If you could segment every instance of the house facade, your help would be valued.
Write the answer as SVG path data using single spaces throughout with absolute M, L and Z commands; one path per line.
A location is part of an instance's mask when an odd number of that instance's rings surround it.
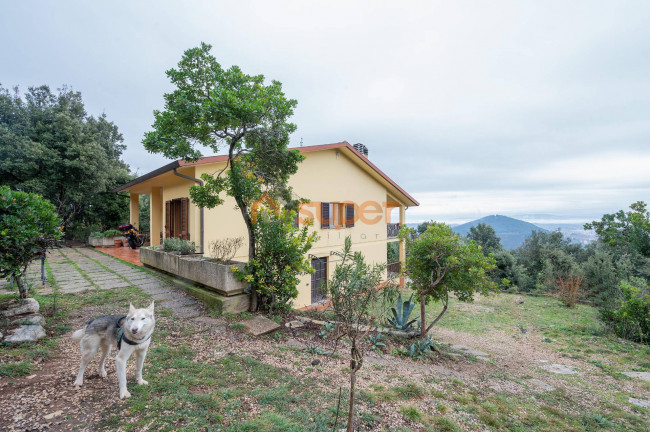
M 334 253 L 341 250 L 346 236 L 351 236 L 353 249 L 362 252 L 368 262 L 396 265 L 387 261 L 388 243 L 399 242 L 397 235 L 399 225 L 405 223 L 405 210 L 420 204 L 369 160 L 365 148 L 358 145 L 359 150 L 346 142 L 296 148 L 306 157 L 288 183 L 296 195 L 311 200 L 300 207 L 298 224 L 313 218 L 313 228 L 321 238 L 313 245 L 309 255 L 315 274 L 303 276 L 298 287 L 299 295 L 293 305 L 298 308 L 315 304 L 325 298 L 319 287 L 330 277 L 339 259 Z M 248 261 L 247 229 L 233 198 L 227 196 L 223 204 L 213 209 L 200 208 L 189 201 L 189 188 L 199 183 L 202 173 L 214 174 L 224 169 L 227 156 L 204 157 L 196 162 L 175 161 L 117 188 L 115 192 L 129 191 L 130 195 L 130 223 L 138 227 L 139 215 L 139 195 L 150 194 L 150 223 L 151 245 L 160 244 L 165 237 L 176 237 L 194 241 L 199 249 L 207 255 L 210 243 L 224 238 L 243 237 L 244 243 L 233 259 L 237 261 Z M 399 244 L 399 260 L 404 261 L 404 247 Z

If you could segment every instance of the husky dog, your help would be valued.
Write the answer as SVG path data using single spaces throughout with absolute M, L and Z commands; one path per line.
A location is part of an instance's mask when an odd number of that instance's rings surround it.
M 126 382 L 126 362 L 135 351 L 137 364 L 136 378 L 139 385 L 148 385 L 147 381 L 143 380 L 142 375 L 143 365 L 151 339 L 155 324 L 154 311 L 154 301 L 147 308 L 137 309 L 130 303 L 128 315 L 124 316 L 114 315 L 103 316 L 90 320 L 84 329 L 76 330 L 72 336 L 73 340 L 80 341 L 81 355 L 81 365 L 74 385 L 78 387 L 82 386 L 85 368 L 95 355 L 98 349 L 101 348 L 101 357 L 99 363 L 99 375 L 104 379 L 107 375 L 105 369 L 105 359 L 110 350 L 112 345 L 117 345 L 118 351 L 116 359 L 116 370 L 119 387 L 119 399 L 127 398 L 131 396 L 127 389 Z

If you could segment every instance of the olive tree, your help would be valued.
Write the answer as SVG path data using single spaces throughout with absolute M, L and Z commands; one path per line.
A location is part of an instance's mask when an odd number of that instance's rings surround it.
M 412 229 L 404 226 L 400 229 L 400 238 L 406 243 L 406 261 L 404 271 L 408 281 L 406 286 L 416 292 L 420 303 L 421 337 L 425 338 L 432 327 L 437 323 L 447 310 L 450 292 L 460 301 L 471 302 L 476 291 L 485 294 L 497 289 L 495 284 L 487 273 L 495 267 L 495 260 L 491 255 L 485 256 L 478 245 L 473 241 L 467 241 L 454 234 L 449 226 L 443 223 L 431 223 L 420 236 L 415 236 Z M 427 326 L 426 321 L 426 304 L 432 301 L 441 303 L 443 308 L 437 317 Z
M 380 264 L 370 265 L 366 263 L 363 255 L 359 252 L 352 252 L 352 244 L 350 236 L 345 239 L 343 250 L 336 254 L 340 259 L 327 286 L 327 291 L 338 325 L 339 337 L 347 337 L 350 343 L 350 389 L 347 431 L 351 432 L 353 427 L 356 375 L 363 365 L 363 358 L 364 352 L 362 344 L 363 339 L 383 315 L 384 308 L 376 308 L 378 303 L 390 296 L 390 283 L 382 284 L 385 265 Z
M 11 190 L 8 186 L 0 186 L 0 277 L 9 277 L 16 281 L 21 299 L 28 296 L 28 289 L 24 281 L 24 275 L 28 265 L 40 252 L 62 236 L 61 227 L 61 219 L 57 214 L 55 206 L 47 200 L 43 199 L 40 195 Z

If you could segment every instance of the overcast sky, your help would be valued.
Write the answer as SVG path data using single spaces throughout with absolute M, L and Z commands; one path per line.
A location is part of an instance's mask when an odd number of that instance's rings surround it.
M 299 126 L 291 143 L 309 145 L 343 141 L 366 143 L 371 160 L 422 203 L 406 212 L 409 222 L 432 219 L 458 223 L 491 214 L 522 215 L 554 215 L 565 219 L 590 220 L 639 200 L 650 201 L 650 1 L 636 1 L 498 1 L 231 1 L 0 1 L 0 83 L 5 87 L 47 84 L 56 89 L 64 83 L 81 92 L 90 115 L 104 113 L 119 126 L 128 147 L 123 159 L 141 175 L 168 162 L 160 156 L 148 154 L 140 142 L 153 123 L 153 110 L 162 108 L 163 94 L 172 90 L 164 71 L 176 65 L 184 50 L 206 42 L 214 46 L 212 52 L 223 66 L 239 65 L 244 72 L 282 81 L 287 96 L 299 100 L 293 121 Z

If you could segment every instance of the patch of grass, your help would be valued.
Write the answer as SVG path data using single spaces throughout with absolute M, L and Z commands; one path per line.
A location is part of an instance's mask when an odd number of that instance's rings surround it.
M 479 415 L 479 420 L 489 426 L 497 428 L 499 425 L 499 421 L 496 417 L 489 413 L 485 412 Z
M 617 426 L 610 420 L 599 413 L 590 413 L 580 417 L 580 423 L 584 426 L 585 430 L 590 431 L 615 430 L 618 430 Z
M 398 398 L 406 400 L 407 399 L 421 398 L 427 393 L 424 389 L 412 383 L 408 383 L 407 385 L 394 387 L 392 390 Z
M 265 364 L 251 358 L 229 355 L 208 361 L 195 361 L 196 352 L 188 347 L 154 346 L 150 351 L 144 378 L 149 380 L 150 386 L 129 385 L 132 396 L 126 404 L 109 408 L 104 412 L 101 427 L 112 430 L 119 429 L 129 431 L 139 430 L 154 422 L 156 430 L 166 431 L 185 430 L 254 431 L 303 431 L 305 425 L 310 425 L 309 430 L 323 431 L 330 430 L 336 403 L 335 394 L 323 391 L 316 378 L 305 377 L 297 378 L 286 370 Z M 114 409 L 138 412 L 137 418 L 114 412 Z M 249 407 L 251 403 L 262 408 L 259 414 L 251 415 Z M 305 409 L 307 403 L 310 409 Z
M 236 331 L 242 331 L 246 329 L 246 326 L 242 323 L 237 323 L 234 323 L 229 326 L 230 329 Z
M 450 419 L 446 417 L 433 417 L 431 423 L 437 428 L 434 430 L 441 432 L 461 432 L 462 430 L 457 423 Z
M 400 413 L 407 419 L 413 422 L 421 422 L 423 418 L 423 414 L 417 407 L 409 405 L 403 405 L 399 407 Z
M 24 362 L 20 362 L 17 363 L 0 364 L 0 376 L 12 377 L 16 377 L 25 376 L 30 374 L 32 370 L 32 366 L 28 363 Z

